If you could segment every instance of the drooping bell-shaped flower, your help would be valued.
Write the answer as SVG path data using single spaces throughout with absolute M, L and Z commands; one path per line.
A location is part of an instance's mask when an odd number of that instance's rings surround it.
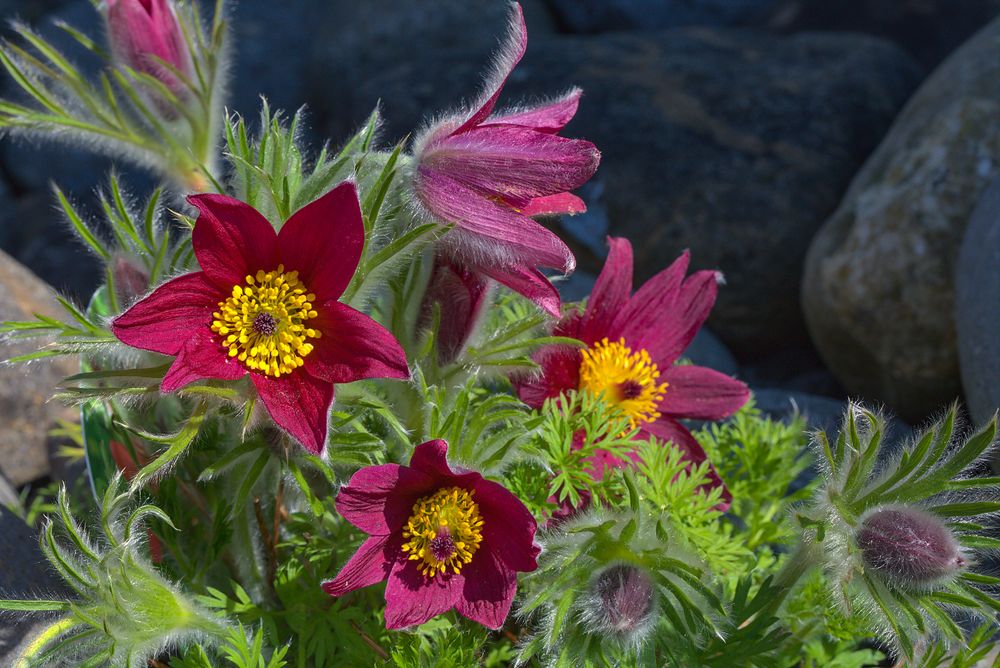
M 440 321 L 437 336 L 438 361 L 443 365 L 455 360 L 482 319 L 489 294 L 489 283 L 484 277 L 459 264 L 455 264 L 445 255 L 439 254 L 435 262 L 421 308 L 421 320 L 425 325 L 430 322 L 434 307 L 438 304 Z
M 561 306 L 558 293 L 537 268 L 548 267 L 567 273 L 575 268 L 575 258 L 559 237 L 533 220 L 531 216 L 581 213 L 586 207 L 571 191 L 589 180 L 599 165 L 600 153 L 591 142 L 556 136 L 576 113 L 581 92 L 578 88 L 549 104 L 502 113 L 493 113 L 508 76 L 526 51 L 527 33 L 520 5 L 513 3 L 508 37 L 496 61 L 496 65 L 478 102 L 457 115 L 446 117 L 429 126 L 415 141 L 412 186 L 417 199 L 432 217 L 455 226 L 441 242 L 455 260 L 527 297 L 557 317 Z
M 150 286 L 150 277 L 148 273 L 135 258 L 122 254 L 113 256 L 109 262 L 109 266 L 117 299 L 122 306 L 130 305 L 147 292 Z
M 874 511 L 862 520 L 856 532 L 856 541 L 866 568 L 875 571 L 893 583 L 905 586 L 918 587 L 933 583 L 957 572 L 966 566 L 966 560 L 952 532 L 937 515 L 915 508 L 903 506 L 891 506 Z
M 188 77 L 192 72 L 192 61 L 190 52 L 171 0 L 108 0 L 106 14 L 109 38 L 112 51 L 118 60 L 134 70 L 156 77 L 175 94 L 182 94 L 183 85 L 169 68 L 174 69 Z

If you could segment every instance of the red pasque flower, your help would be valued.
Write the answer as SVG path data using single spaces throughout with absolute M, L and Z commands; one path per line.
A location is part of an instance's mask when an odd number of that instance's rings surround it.
M 493 630 L 502 627 L 516 592 L 516 572 L 535 570 L 540 549 L 534 542 L 537 525 L 531 514 L 515 496 L 499 484 L 483 478 L 478 472 L 452 470 L 446 461 L 447 443 L 436 439 L 417 446 L 408 466 L 389 464 L 361 468 L 339 492 L 335 507 L 346 520 L 370 535 L 334 578 L 322 586 L 332 597 L 387 580 L 385 621 L 388 629 L 404 628 L 422 623 L 453 608 L 462 615 Z
M 408 378 L 405 354 L 392 335 L 368 316 L 338 301 L 358 266 L 364 246 L 364 229 L 355 184 L 345 183 L 293 214 L 278 233 L 253 207 L 225 195 L 205 194 L 187 198 L 200 212 L 192 234 L 193 251 L 203 271 L 183 275 L 164 284 L 112 321 L 112 331 L 120 341 L 137 348 L 176 357 L 161 384 L 161 392 L 171 392 L 200 379 L 236 380 L 248 375 L 271 418 L 313 453 L 319 453 L 326 442 L 329 412 L 334 394 L 333 385 L 368 378 Z
M 537 267 L 549 267 L 568 273 L 575 267 L 575 258 L 562 239 L 530 218 L 537 215 L 578 213 L 586 210 L 582 200 L 568 192 L 587 182 L 597 169 L 601 154 L 591 142 L 556 136 L 576 113 L 581 92 L 578 88 L 548 104 L 497 114 L 493 113 L 505 81 L 525 53 L 527 33 L 520 4 L 513 3 L 508 37 L 479 101 L 464 112 L 433 123 L 414 143 L 415 168 L 412 183 L 417 199 L 432 216 L 455 226 L 442 240 L 456 260 L 518 292 L 558 318 L 561 303 L 557 292 Z
M 533 357 L 542 369 L 537 375 L 513 379 L 520 399 L 533 408 L 570 390 L 584 390 L 603 395 L 605 400 L 617 405 L 630 419 L 631 426 L 639 428 L 639 438 L 658 437 L 679 447 L 694 464 L 706 461 L 705 452 L 680 419 L 716 420 L 727 417 L 746 404 L 750 390 L 741 382 L 706 367 L 674 364 L 709 315 L 717 294 L 717 273 L 712 271 L 698 271 L 685 278 L 690 259 L 686 251 L 669 267 L 653 277 L 632 296 L 633 257 L 631 244 L 623 238 L 609 238 L 610 252 L 584 310 L 567 315 L 555 328 L 553 334 L 580 339 L 587 347 L 583 349 L 560 345 L 541 348 Z M 595 475 L 602 475 L 604 466 L 624 465 L 618 458 L 607 454 L 595 463 Z M 723 484 L 712 471 L 716 485 Z
M 435 304 L 439 306 L 440 320 L 437 335 L 438 362 L 443 365 L 455 360 L 482 320 L 490 292 L 489 280 L 461 265 L 455 263 L 445 254 L 439 253 L 435 258 L 431 275 L 421 306 L 421 325 L 426 326 L 430 324 Z

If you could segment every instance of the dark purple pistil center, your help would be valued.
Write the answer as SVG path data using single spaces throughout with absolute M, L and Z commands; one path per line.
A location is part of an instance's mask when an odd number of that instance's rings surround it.
M 265 336 L 273 336 L 277 331 L 277 321 L 274 316 L 266 312 L 261 312 L 256 316 L 252 322 L 252 329 L 258 334 Z
M 448 529 L 442 527 L 435 538 L 430 541 L 430 549 L 435 558 L 439 561 L 445 561 L 455 553 L 455 545 Z
M 627 380 L 619 385 L 619 389 L 622 399 L 627 400 L 637 399 L 642 393 L 643 389 L 641 384 L 633 380 Z

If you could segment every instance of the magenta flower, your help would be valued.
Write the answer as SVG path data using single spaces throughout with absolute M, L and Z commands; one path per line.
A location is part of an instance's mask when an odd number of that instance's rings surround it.
M 702 326 L 714 304 L 717 292 L 717 273 L 701 270 L 685 278 L 689 260 L 687 252 L 632 294 L 632 247 L 626 239 L 609 237 L 610 254 L 582 314 L 576 312 L 566 316 L 554 329 L 554 334 L 580 339 L 587 347 L 551 346 L 541 349 L 534 358 L 542 368 L 538 375 L 514 379 L 519 398 L 533 408 L 569 390 L 587 390 L 617 405 L 627 415 L 641 438 L 657 437 L 678 446 L 694 464 L 707 459 L 703 449 L 679 419 L 717 420 L 727 417 L 744 405 L 749 397 L 749 388 L 735 379 L 705 367 L 674 364 Z M 620 466 L 624 462 L 607 454 L 595 463 L 595 475 L 602 475 L 604 466 Z
M 333 385 L 368 378 L 408 378 L 406 356 L 392 335 L 368 316 L 338 301 L 357 268 L 364 247 L 364 228 L 355 184 L 345 183 L 293 214 L 278 233 L 259 212 L 242 202 L 223 195 L 205 194 L 187 198 L 200 212 L 192 235 L 193 251 L 203 271 L 183 275 L 165 283 L 111 322 L 115 337 L 134 347 L 176 357 L 162 382 L 160 391 L 171 392 L 200 379 L 236 380 L 248 376 L 272 419 L 314 453 L 320 453 L 326 441 L 329 411 L 334 395 Z
M 438 360 L 441 365 L 455 360 L 482 319 L 489 294 L 489 283 L 482 276 L 461 265 L 456 264 L 443 254 L 439 254 L 436 258 L 421 308 L 421 320 L 423 325 L 429 325 L 435 303 L 439 306 L 440 320 L 437 337 Z
M 486 480 L 477 472 L 453 471 L 446 462 L 447 443 L 439 439 L 416 446 L 409 466 L 390 464 L 362 468 L 339 493 L 335 505 L 342 516 L 369 536 L 333 580 L 323 583 L 323 589 L 334 597 L 387 579 L 385 620 L 388 630 L 418 625 L 453 608 L 460 614 L 494 630 L 502 627 L 516 593 L 517 571 L 534 571 L 540 549 L 534 542 L 537 522 L 518 499 L 498 483 Z
M 535 215 L 580 213 L 586 209 L 582 201 L 569 192 L 586 182 L 596 171 L 601 154 L 591 142 L 564 138 L 555 135 L 574 117 L 581 92 L 578 88 L 550 104 L 501 114 L 493 113 L 504 83 L 526 50 L 527 33 L 520 5 L 513 3 L 509 35 L 481 99 L 471 109 L 433 124 L 414 142 L 415 170 L 412 183 L 418 199 L 432 216 L 455 226 L 443 241 L 459 262 L 519 292 L 558 318 L 560 310 L 559 295 L 537 268 L 551 267 L 567 273 L 575 268 L 575 260 L 569 248 L 553 233 L 530 218 Z
M 170 0 L 108 0 L 107 9 L 108 32 L 112 50 L 119 60 L 136 71 L 154 76 L 176 94 L 183 91 L 182 83 L 162 63 L 167 64 L 188 77 L 192 71 L 191 56 L 172 4 Z

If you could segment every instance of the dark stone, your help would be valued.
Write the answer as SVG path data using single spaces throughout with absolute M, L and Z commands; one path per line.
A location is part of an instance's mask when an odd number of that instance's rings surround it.
M 840 399 L 846 397 L 846 391 L 824 365 L 821 359 L 811 346 L 789 346 L 764 356 L 756 356 L 745 361 L 740 373 L 742 379 L 752 386 L 771 387 L 779 387 L 785 390 Z
M 1000 166 L 1000 87 L 1000 22 L 998 18 L 941 65 L 912 97 L 877 150 L 858 173 L 836 212 L 825 222 L 810 246 L 802 282 L 802 303 L 813 340 L 831 370 L 851 394 L 884 403 L 907 420 L 916 423 L 953 401 L 961 389 L 954 320 L 956 259 L 971 212 Z
M 612 234 L 629 237 L 636 248 L 637 283 L 668 265 L 684 248 L 691 248 L 694 267 L 720 269 L 727 277 L 711 321 L 713 330 L 741 357 L 807 340 L 797 297 L 803 257 L 815 230 L 835 207 L 852 175 L 882 134 L 919 77 L 918 67 L 896 47 L 876 39 L 853 35 L 808 34 L 785 38 L 744 31 L 703 29 L 653 33 L 529 39 L 528 55 L 511 79 L 501 105 L 553 94 L 577 83 L 586 90 L 579 113 L 564 134 L 593 140 L 604 153 L 599 175 Z M 386 139 L 394 141 L 413 129 L 425 115 L 445 110 L 475 93 L 480 73 L 489 61 L 481 51 L 420 50 L 360 83 L 353 95 L 363 110 L 385 99 Z M 600 267 L 579 258 L 581 268 L 595 273 Z M 563 223 L 570 230 L 575 218 Z
M 654 30 L 690 26 L 729 26 L 763 23 L 774 11 L 780 0 L 548 0 L 560 26 L 565 31 L 575 33 L 599 33 L 623 30 Z
M 1000 286 L 1000 179 L 995 179 L 981 198 L 970 219 L 961 248 L 955 276 L 957 342 L 962 382 L 969 411 L 976 423 L 983 423 L 991 418 L 1000 405 Z
M 802 416 L 810 429 L 820 429 L 832 437 L 838 432 L 847 406 L 846 401 L 775 388 L 754 388 L 754 403 L 763 413 L 776 420 L 789 420 L 796 416 Z
M 19 518 L 0 506 L 0 591 L 6 599 L 66 598 L 68 593 L 65 586 L 54 574 L 38 545 L 38 538 L 34 531 Z M 40 629 L 46 615 L 16 616 L 5 614 L 0 618 L 0 665 L 13 665 L 16 657 L 15 648 Z
M 970 36 L 1000 14 L 1000 0 L 836 0 L 782 0 L 772 16 L 770 27 L 796 32 L 803 30 L 840 30 L 873 34 L 896 42 L 928 69 L 934 67 Z
M 703 327 L 682 354 L 682 357 L 697 365 L 707 367 L 728 375 L 738 376 L 741 372 L 738 363 L 727 347 L 708 329 Z

